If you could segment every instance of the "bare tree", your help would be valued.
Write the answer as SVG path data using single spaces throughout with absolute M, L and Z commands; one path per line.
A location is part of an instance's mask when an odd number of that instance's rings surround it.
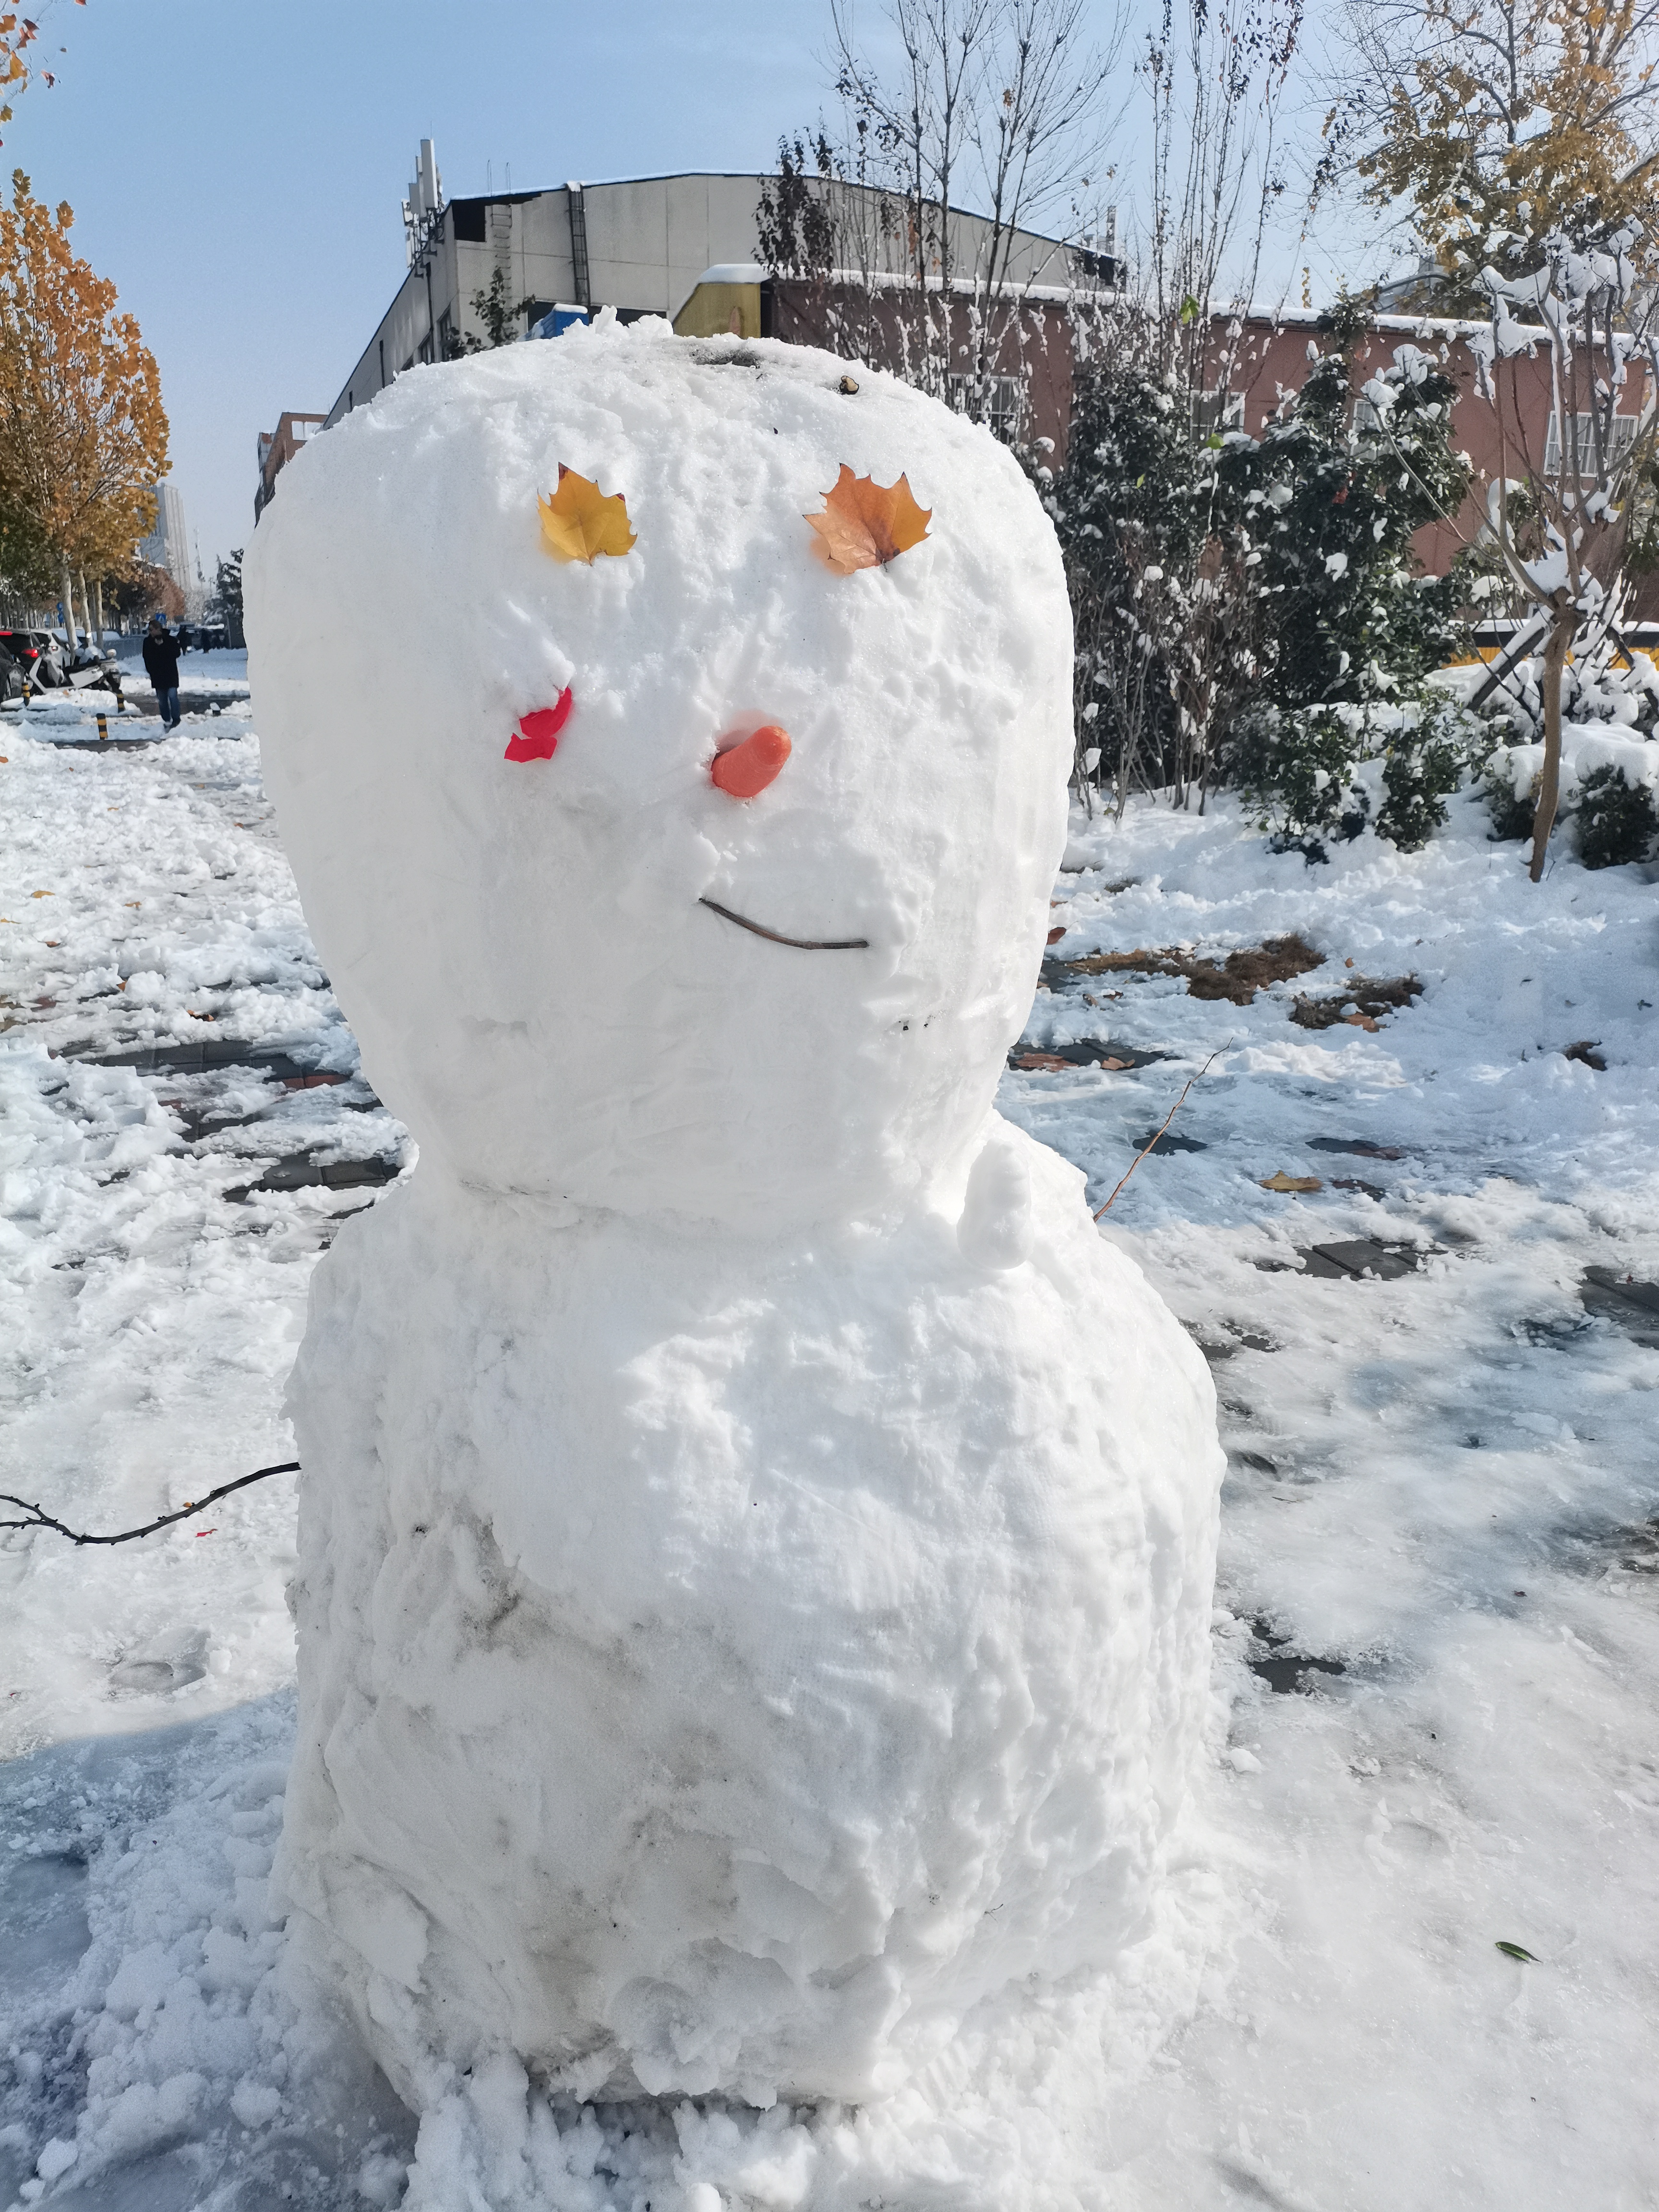
M 1110 781 L 1121 810 L 1132 787 L 1168 788 L 1176 804 L 1204 803 L 1229 720 L 1253 681 L 1256 618 L 1249 535 L 1223 461 L 1249 384 L 1261 368 L 1243 309 L 1254 301 L 1268 226 L 1284 191 L 1274 161 L 1281 108 L 1301 27 L 1301 0 L 1189 0 L 1184 17 L 1166 0 L 1136 70 L 1152 152 L 1147 206 L 1128 230 L 1129 265 L 1110 299 L 1077 303 L 1078 408 L 1070 457 L 1053 497 L 1070 574 L 1079 646 L 1079 783 Z
M 894 353 L 906 378 L 983 421 L 997 416 L 1001 382 L 1029 340 L 1023 312 L 1034 286 L 1067 287 L 1084 210 L 1100 184 L 1121 32 L 1116 17 L 1095 38 L 1091 0 L 886 0 L 884 15 L 899 59 L 884 71 L 860 43 L 848 0 L 831 0 L 831 64 L 841 112 L 839 131 L 821 128 L 811 146 L 817 173 L 807 176 L 807 149 L 797 141 L 785 174 L 761 204 L 763 245 L 796 248 L 795 270 L 839 278 L 836 336 L 858 351 Z M 1060 233 L 1047 242 L 1033 234 L 1043 225 Z M 828 211 L 827 225 L 814 219 L 812 204 Z

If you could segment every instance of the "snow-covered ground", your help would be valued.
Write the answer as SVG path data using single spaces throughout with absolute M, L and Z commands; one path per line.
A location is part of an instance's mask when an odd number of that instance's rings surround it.
M 1142 805 L 1120 827 L 1079 823 L 1057 892 L 1055 963 L 1135 948 L 1220 954 L 1297 931 L 1324 963 L 1241 1005 L 1192 996 L 1180 975 L 1049 969 L 1021 1054 L 1101 1042 L 1139 1066 L 1011 1072 L 1002 1109 L 1087 1169 L 1100 1204 L 1188 1079 L 1218 1054 L 1107 1216 L 1213 1361 L 1230 1457 L 1216 1632 L 1216 1739 L 1176 1890 L 1214 1946 L 1194 2010 L 1153 2058 L 1082 2010 L 1065 2061 L 1031 2073 L 1024 2108 L 992 2116 L 951 2092 L 890 2114 L 561 2113 L 524 2130 L 522 2084 L 495 2082 L 501 2162 L 558 2209 L 825 2205 L 1347 2208 L 1646 2206 L 1659 2203 L 1659 1725 L 1658 1316 L 1604 1285 L 1659 1279 L 1659 1176 L 1653 1162 L 1659 903 L 1644 871 L 1584 872 L 1565 853 L 1537 889 L 1468 799 L 1439 840 L 1410 857 L 1364 838 L 1323 868 L 1269 855 L 1224 801 L 1204 820 Z M 234 705 L 153 749 L 94 753 L 3 720 L 0 991 L 6 1487 L 91 1530 L 131 1526 L 292 1450 L 278 1408 L 316 1254 L 409 1149 L 368 1091 L 307 936 L 259 785 L 257 741 Z M 292 1487 L 279 1476 L 140 1546 L 77 1550 L 42 1532 L 0 1539 L 0 2200 L 116 2211 L 397 2202 L 414 2130 L 318 2009 L 285 1984 L 264 1896 L 290 1728 Z M 1364 1025 L 1298 1026 L 1293 1004 L 1413 975 L 1422 994 Z M 151 1048 L 171 1065 L 98 1065 Z

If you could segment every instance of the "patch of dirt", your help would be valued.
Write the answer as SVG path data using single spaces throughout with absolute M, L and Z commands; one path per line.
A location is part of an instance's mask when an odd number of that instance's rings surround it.
M 1419 980 L 1414 975 L 1381 979 L 1354 975 L 1340 994 L 1316 999 L 1298 994 L 1290 1017 L 1294 1024 L 1316 1030 L 1345 1024 L 1375 1030 L 1384 1015 L 1407 1006 L 1424 989 Z
M 1188 981 L 1188 994 L 1206 1000 L 1225 1000 L 1242 1007 L 1252 1003 L 1256 990 L 1288 980 L 1324 964 L 1324 957 L 1295 934 L 1267 940 L 1261 946 L 1238 948 L 1220 959 L 1203 958 L 1177 948 L 1097 953 L 1062 963 L 1073 975 L 1129 972 L 1182 976 Z

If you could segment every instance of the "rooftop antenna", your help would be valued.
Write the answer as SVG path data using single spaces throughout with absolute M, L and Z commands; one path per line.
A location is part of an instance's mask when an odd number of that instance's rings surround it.
M 408 197 L 402 204 L 408 265 L 412 269 L 419 263 L 439 224 L 444 205 L 441 182 L 437 166 L 434 141 L 428 137 L 420 142 L 415 176 L 409 185 Z

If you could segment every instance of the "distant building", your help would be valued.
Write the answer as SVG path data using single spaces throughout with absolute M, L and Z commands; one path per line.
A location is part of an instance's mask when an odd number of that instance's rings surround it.
M 431 142 L 426 141 L 404 213 L 410 270 L 328 414 L 329 425 L 369 400 L 400 372 L 471 351 L 490 338 L 479 304 L 493 305 L 511 337 L 552 337 L 609 306 L 624 323 L 648 315 L 668 317 L 683 336 L 708 335 L 713 330 L 824 344 L 845 325 L 830 296 L 852 283 L 845 270 L 816 279 L 775 276 L 760 266 L 758 208 L 763 191 L 777 181 L 756 173 L 687 173 L 444 201 Z M 1097 292 L 1115 265 L 1106 255 L 1019 230 L 1002 241 L 1002 294 L 1024 302 L 1048 366 L 1023 374 L 1018 395 L 995 407 L 1000 429 L 1064 434 L 1070 392 L 1070 342 L 1054 350 L 1052 329 L 1077 287 Z M 910 261 L 899 202 L 855 186 L 836 185 L 846 228 L 866 230 L 874 245 L 866 286 L 898 288 Z M 968 268 L 986 253 L 992 228 L 983 217 L 953 210 L 949 222 L 956 266 Z M 865 318 L 878 355 L 885 315 Z M 957 313 L 966 324 L 971 307 L 964 294 Z
M 1480 395 L 1475 342 L 1486 337 L 1491 325 L 1480 319 L 1376 312 L 1352 343 L 1350 376 L 1355 412 L 1369 408 L 1363 386 L 1392 365 L 1403 349 L 1426 360 L 1452 381 L 1451 433 L 1471 466 L 1474 478 L 1458 517 L 1425 525 L 1414 534 L 1413 549 L 1425 574 L 1444 574 L 1461 548 L 1474 542 L 1481 530 L 1487 487 L 1540 457 L 1546 477 L 1576 473 L 1594 435 L 1589 416 L 1570 415 L 1564 428 L 1556 410 L 1550 354 L 1540 325 L 1536 349 L 1512 359 L 1506 373 L 1504 423 Z M 1304 382 L 1313 359 L 1330 349 L 1329 318 L 1316 311 L 1260 307 L 1214 314 L 1206 355 L 1217 388 L 1203 395 L 1206 418 L 1223 432 L 1237 430 L 1256 438 Z M 1629 451 L 1648 418 L 1659 375 L 1649 362 L 1630 362 L 1608 429 L 1614 453 Z M 1632 574 L 1627 617 L 1642 623 L 1659 619 L 1659 573 Z M 1425 268 L 1409 283 L 1432 284 Z
M 1419 256 L 1415 271 L 1407 276 L 1384 280 L 1376 286 L 1374 306 L 1376 313 L 1419 313 L 1443 316 L 1446 313 L 1445 299 L 1453 288 L 1435 255 Z
M 155 528 L 139 544 L 139 556 L 152 566 L 165 569 L 182 592 L 189 592 L 196 582 L 182 499 L 175 487 L 168 482 L 154 488 L 156 504 Z
M 324 426 L 326 418 L 320 414 L 286 412 L 280 416 L 276 431 L 258 435 L 258 481 L 254 499 L 254 523 L 274 496 L 277 475 L 314 433 Z

